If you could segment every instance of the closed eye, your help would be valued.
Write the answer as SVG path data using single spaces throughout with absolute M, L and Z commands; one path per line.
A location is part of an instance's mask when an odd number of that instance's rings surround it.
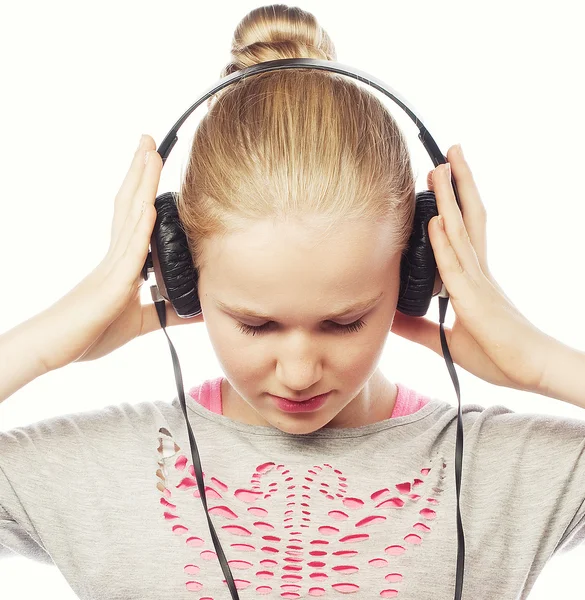
M 358 331 L 367 324 L 363 319 L 359 319 L 349 324 L 345 325 L 333 322 L 330 322 L 333 327 L 334 331 L 341 333 L 352 333 Z M 268 332 L 271 322 L 269 322 L 260 326 L 251 326 L 237 321 L 236 327 L 245 334 L 254 335 Z

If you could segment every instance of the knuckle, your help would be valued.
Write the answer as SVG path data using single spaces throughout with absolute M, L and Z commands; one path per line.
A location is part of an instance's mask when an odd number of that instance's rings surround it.
M 155 161 L 158 166 L 162 163 L 162 159 L 160 155 L 156 149 L 151 149 L 149 152 L 149 162 L 155 163 Z
M 469 240 L 469 236 L 466 228 L 465 225 L 461 219 L 457 228 L 456 235 L 463 241 L 467 241 Z

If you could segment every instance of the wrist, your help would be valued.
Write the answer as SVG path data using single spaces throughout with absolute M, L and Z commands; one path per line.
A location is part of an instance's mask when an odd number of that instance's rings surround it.
M 39 332 L 35 332 L 36 316 L 0 335 L 0 371 L 3 375 L 0 379 L 0 403 L 21 388 L 38 377 L 46 373 L 47 369 L 36 349 L 36 337 Z

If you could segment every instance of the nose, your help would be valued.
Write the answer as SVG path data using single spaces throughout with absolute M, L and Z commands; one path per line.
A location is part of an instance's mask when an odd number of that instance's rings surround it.
M 283 344 L 276 363 L 276 375 L 284 389 L 300 393 L 309 389 L 320 381 L 323 373 L 322 360 L 308 336 L 298 334 L 294 340 L 289 337 Z

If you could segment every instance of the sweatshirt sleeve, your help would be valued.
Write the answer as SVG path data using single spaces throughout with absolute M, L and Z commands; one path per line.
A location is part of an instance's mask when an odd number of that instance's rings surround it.
M 544 553 L 547 557 L 573 549 L 585 540 L 585 420 L 543 414 L 515 413 L 502 405 L 488 407 L 478 415 L 470 429 L 465 432 L 464 443 L 462 487 L 466 488 L 472 499 L 471 506 L 462 506 L 462 519 L 467 521 L 476 538 L 470 541 L 470 547 L 477 544 L 478 551 L 485 544 L 497 547 L 509 556 L 528 557 L 531 551 Z
M 25 510 L 21 504 L 4 472 L 0 466 L 0 560 L 9 556 L 19 555 L 43 563 L 53 564 L 52 560 L 44 547 Z
M 80 577 L 80 566 L 84 558 L 98 563 L 112 550 L 110 538 L 100 544 L 101 535 L 105 540 L 112 530 L 122 541 L 129 535 L 122 525 L 115 527 L 121 504 L 128 501 L 137 515 L 140 500 L 144 500 L 147 512 L 152 509 L 152 482 L 147 481 L 149 476 L 155 477 L 157 452 L 157 428 L 168 423 L 153 403 L 123 403 L 98 409 L 55 416 L 7 431 L 0 431 L 0 558 L 18 555 L 40 562 L 55 565 L 63 572 L 74 573 L 73 578 Z M 165 403 L 161 403 L 165 411 L 177 416 L 178 411 Z
M 102 423 L 112 421 L 107 409 L 55 416 L 6 431 L 0 431 L 0 558 L 15 555 L 50 564 L 58 564 L 54 551 L 66 553 L 70 536 L 74 534 L 75 526 L 81 512 L 90 510 L 91 504 L 75 504 L 76 490 L 81 473 L 93 467 L 87 458 L 94 453 L 99 463 L 104 448 L 112 438 L 102 434 Z M 101 435 L 103 439 L 101 447 L 99 441 Z

